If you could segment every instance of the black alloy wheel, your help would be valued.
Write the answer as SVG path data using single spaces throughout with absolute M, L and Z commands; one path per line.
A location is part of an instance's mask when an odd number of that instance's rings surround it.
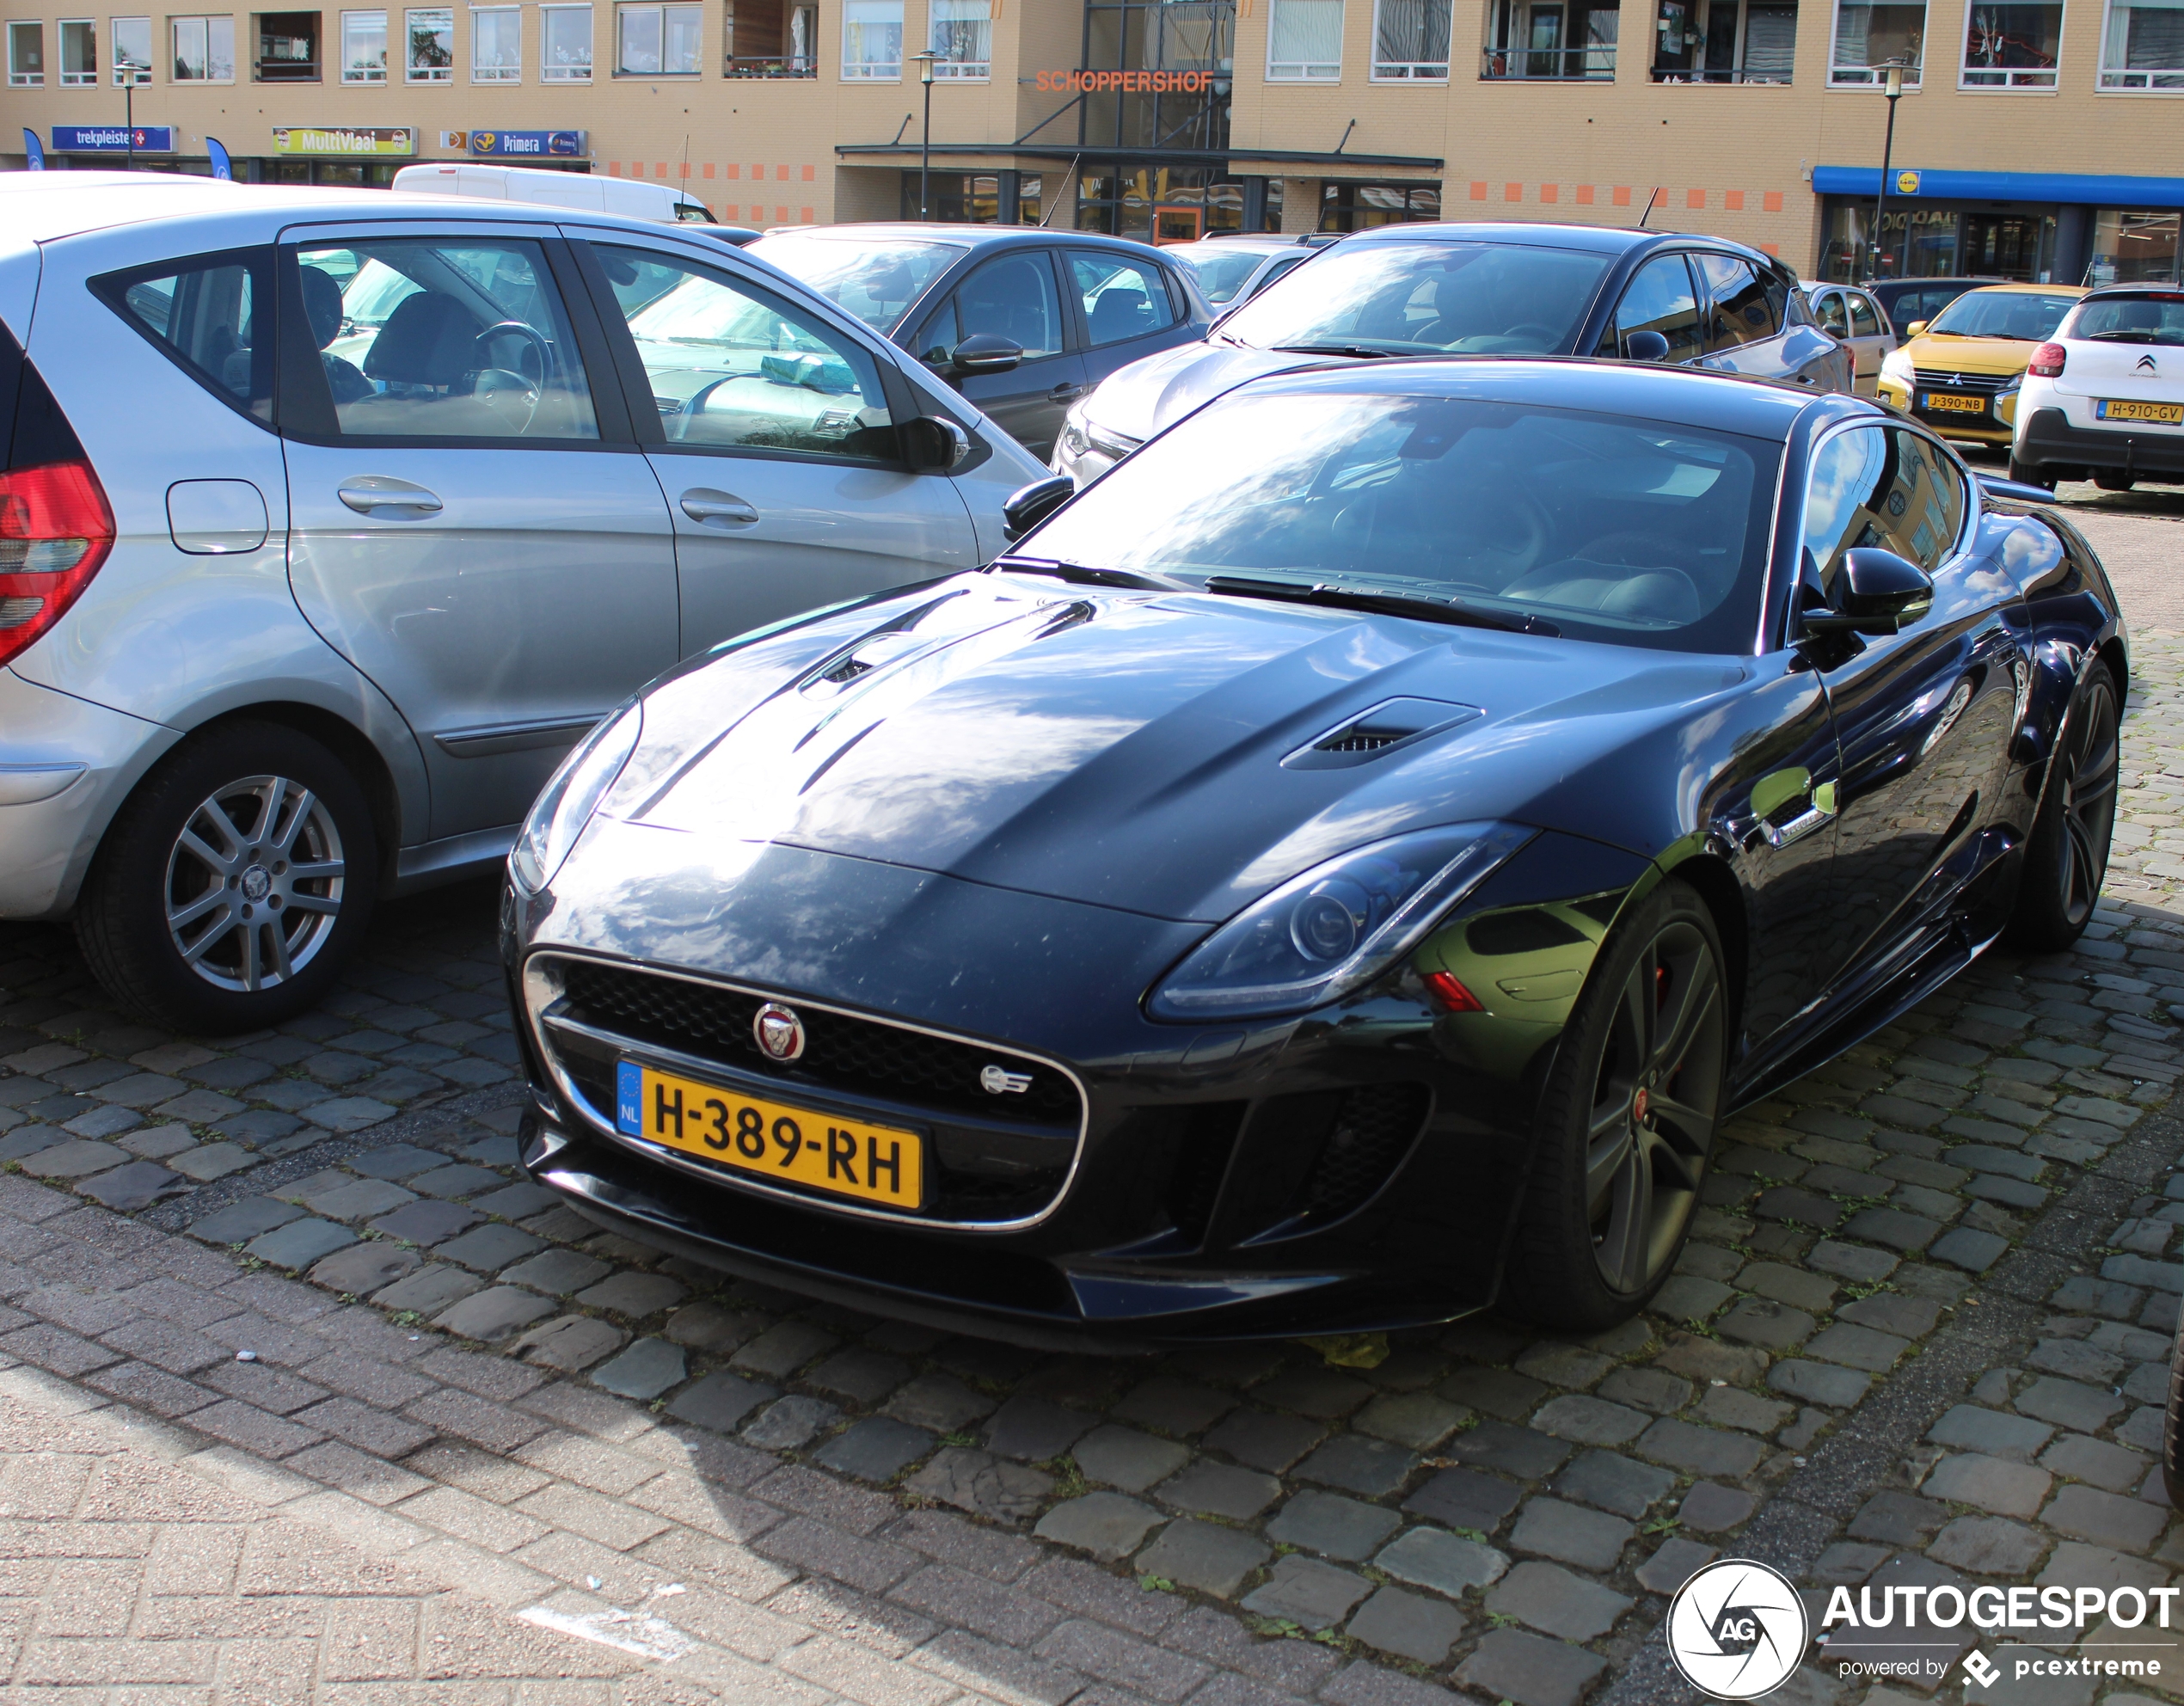
M 1537 1151 L 1506 1297 L 1507 1306 L 1546 1326 L 1595 1332 L 1634 1315 L 1668 1278 L 1696 1206 L 1720 1116 L 1726 1059 L 1728 1000 L 1717 935 L 1709 910 L 1690 887 L 1672 881 L 1659 887 L 1610 938 L 1574 1011 L 1543 1095 Z
M 2058 952 L 2077 940 L 2090 920 L 2100 897 L 2110 850 L 2120 779 L 2120 714 L 2114 682 L 2104 665 L 2095 663 L 2072 697 L 2028 846 L 2009 930 L 2011 945 L 2038 952 Z

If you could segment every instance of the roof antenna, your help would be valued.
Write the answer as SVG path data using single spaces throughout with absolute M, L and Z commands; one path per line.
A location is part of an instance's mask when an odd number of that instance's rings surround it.
M 1649 193 L 1649 199 L 1646 208 L 1641 218 L 1638 229 L 1643 230 L 1647 228 L 1647 223 L 1653 207 L 1657 205 L 1662 193 L 1660 187 L 1654 187 Z
M 1337 155 L 1341 154 L 1350 136 L 1354 131 L 1358 121 L 1353 117 L 1333 152 Z

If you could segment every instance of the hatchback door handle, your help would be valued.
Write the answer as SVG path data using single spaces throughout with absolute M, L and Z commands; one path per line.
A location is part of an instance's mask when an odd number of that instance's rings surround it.
M 692 519 L 702 523 L 747 525 L 758 522 L 759 512 L 745 500 L 729 494 L 708 488 L 695 488 L 684 494 L 679 501 L 683 512 Z
M 1085 395 L 1087 388 L 1082 385 L 1072 384 L 1063 384 L 1054 387 L 1049 393 L 1051 400 L 1061 402 L 1073 401 Z
M 399 509 L 425 514 L 439 512 L 444 506 L 440 499 L 428 489 L 410 482 L 386 476 L 361 476 L 344 482 L 337 489 L 337 495 L 345 505 L 360 513 L 371 514 L 381 509 Z

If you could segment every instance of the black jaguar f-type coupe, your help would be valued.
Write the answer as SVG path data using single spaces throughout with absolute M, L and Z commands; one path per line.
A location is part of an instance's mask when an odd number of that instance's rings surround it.
M 1940 985 L 2000 936 L 2053 949 L 2081 931 L 2100 892 L 2114 807 L 2127 641 L 2112 588 L 2082 537 L 2021 489 L 1983 487 L 1935 436 L 1868 402 L 1729 377 L 1568 360 L 1441 360 L 1284 374 L 1221 396 L 1064 503 L 1066 480 L 1019 494 L 1014 550 L 991 565 L 744 636 L 660 680 L 591 734 L 543 795 L 512 856 L 503 937 L 532 1089 L 525 1165 L 593 1220 L 732 1271 L 892 1314 L 1043 1345 L 1359 1330 L 1443 1319 L 1496 1303 L 1561 1329 L 1599 1329 L 1642 1306 L 1672 1270 L 1724 1117 L 1846 1047 Z

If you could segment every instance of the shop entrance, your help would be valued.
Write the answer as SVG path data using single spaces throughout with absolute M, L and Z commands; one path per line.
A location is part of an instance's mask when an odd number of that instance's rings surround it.
M 2051 217 L 2011 214 L 1997 215 L 1966 212 L 1963 219 L 1963 273 L 2034 282 L 2043 277 L 2049 260 L 2054 220 Z
M 1154 242 L 1162 246 L 1194 242 L 1204 236 L 1204 210 L 1199 206 L 1160 206 L 1155 209 Z

